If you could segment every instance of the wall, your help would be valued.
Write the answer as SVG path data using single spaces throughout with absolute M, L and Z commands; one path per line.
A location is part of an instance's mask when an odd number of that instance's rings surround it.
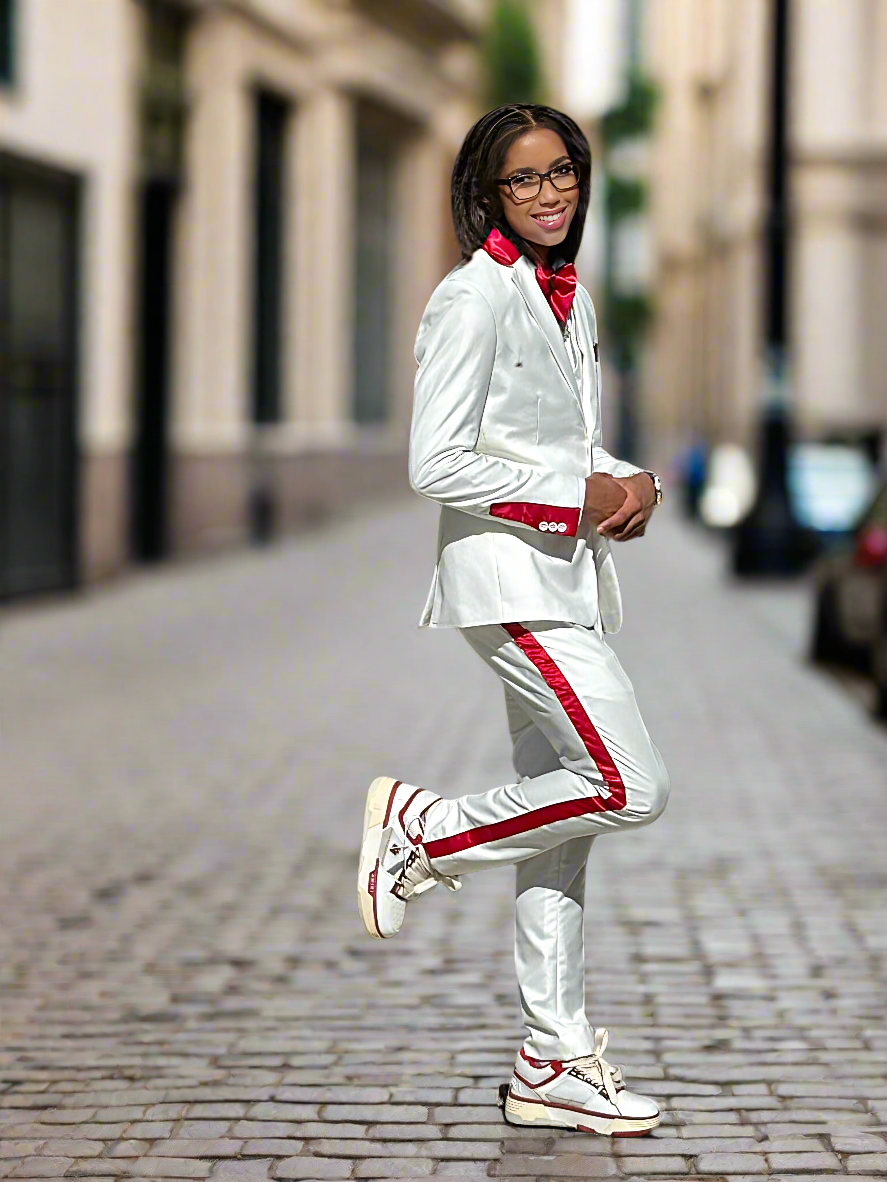
M 126 454 L 129 426 L 129 404 L 121 392 L 130 390 L 131 340 L 132 205 L 136 129 L 134 99 L 138 63 L 139 13 L 131 0 L 28 0 L 17 7 L 16 82 L 12 90 L 0 90 L 0 142 L 5 150 L 82 176 L 79 375 L 81 568 L 86 579 L 104 576 L 121 567 L 126 555 Z M 89 54 L 73 51 L 89 45 Z

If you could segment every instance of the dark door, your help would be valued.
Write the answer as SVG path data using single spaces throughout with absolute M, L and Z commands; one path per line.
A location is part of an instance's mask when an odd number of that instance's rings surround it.
M 25 165 L 0 154 L 0 598 L 68 587 L 76 582 L 75 301 L 77 222 L 77 183 L 74 178 Z
M 289 110 L 286 102 L 263 90 L 255 97 L 254 236 L 253 377 L 253 421 L 260 424 L 278 422 L 281 416 L 281 359 L 285 232 L 285 142 Z
M 133 459 L 132 518 L 133 551 L 136 558 L 145 561 L 160 560 L 168 551 L 168 468 L 169 346 L 172 288 L 170 275 L 172 222 L 176 191 L 175 183 L 159 179 L 144 183 L 140 199 L 140 280 L 138 296 L 138 354 L 136 380 L 136 425 Z

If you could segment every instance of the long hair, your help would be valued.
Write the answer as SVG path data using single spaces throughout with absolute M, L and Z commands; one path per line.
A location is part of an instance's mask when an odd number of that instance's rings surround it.
M 537 128 L 545 128 L 555 132 L 561 137 L 572 162 L 577 166 L 580 181 L 577 208 L 564 241 L 555 250 L 564 262 L 573 262 L 580 246 L 590 200 L 591 180 L 591 151 L 587 138 L 574 120 L 558 110 L 540 104 L 511 104 L 495 108 L 481 117 L 467 133 L 454 164 L 451 183 L 451 198 L 454 229 L 465 261 L 484 243 L 492 227 L 498 229 L 524 255 L 534 261 L 536 257 L 530 244 L 512 229 L 504 214 L 500 187 L 495 182 L 501 175 L 505 157 L 515 140 Z

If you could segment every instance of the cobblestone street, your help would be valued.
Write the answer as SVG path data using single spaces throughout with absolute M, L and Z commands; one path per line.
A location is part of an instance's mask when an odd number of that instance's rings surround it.
M 454 796 L 512 779 L 503 702 L 495 680 L 457 634 L 416 628 L 432 566 L 436 512 L 415 499 L 391 503 L 277 546 L 139 574 L 79 598 L 10 609 L 0 621 L 3 690 L 1 1130 L 0 1177 L 255 1180 L 425 1177 L 604 1178 L 887 1176 L 887 736 L 840 687 L 802 662 L 805 598 L 796 591 L 737 589 L 724 580 L 715 544 L 662 515 L 643 541 L 615 548 L 627 614 L 623 632 L 613 640 L 674 784 L 666 815 L 652 827 L 595 843 L 587 887 L 589 1017 L 610 1031 L 608 1058 L 625 1066 L 629 1084 L 660 1099 L 666 1119 L 650 1138 L 619 1140 L 508 1129 L 494 1103 L 522 1037 L 512 965 L 510 868 L 466 878 L 459 896 L 439 889 L 410 909 L 403 934 L 385 944 L 367 938 L 358 918 L 354 880 L 365 790 L 374 774 L 390 774 Z

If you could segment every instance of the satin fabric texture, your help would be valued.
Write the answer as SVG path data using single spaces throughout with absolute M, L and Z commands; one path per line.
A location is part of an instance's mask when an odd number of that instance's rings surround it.
M 564 264 L 556 269 L 538 262 L 535 268 L 535 275 L 537 282 L 556 318 L 561 325 L 566 324 L 573 301 L 578 281 L 577 273 L 573 264 Z M 522 256 L 513 243 L 494 227 L 490 232 L 482 247 L 495 261 L 510 267 Z
M 642 469 L 611 456 L 602 445 L 600 365 L 596 358 L 597 331 L 593 304 L 584 286 L 577 282 L 570 317 L 584 360 L 579 380 L 572 367 L 561 327 L 538 284 L 532 262 L 522 255 L 512 264 L 497 263 L 486 250 L 477 250 L 470 260 L 454 268 L 434 290 L 420 323 L 415 345 L 416 373 L 408 471 L 413 489 L 441 505 L 435 569 L 419 626 L 468 627 L 521 619 L 549 619 L 594 626 L 600 616 L 604 630 L 615 634 L 623 623 L 621 597 L 609 541 L 581 522 L 576 533 L 548 531 L 552 522 L 576 521 L 584 503 L 586 477 L 596 470 L 624 478 Z M 529 507 L 523 520 L 495 516 L 501 503 Z
M 461 630 L 463 637 L 499 678 L 504 690 L 517 782 L 459 798 L 439 800 L 426 811 L 423 844 L 437 872 L 459 874 L 516 862 L 515 961 L 523 1019 L 527 1029 L 526 1054 L 543 1059 L 568 1059 L 591 1053 L 595 1036 L 585 1011 L 584 907 L 586 860 L 597 835 L 638 828 L 655 820 L 665 807 L 670 790 L 669 775 L 641 717 L 631 683 L 599 627 L 532 621 L 508 628 L 498 625 Z M 574 694 L 579 711 L 564 709 L 564 685 Z M 531 638 L 530 645 L 516 643 L 514 635 Z

